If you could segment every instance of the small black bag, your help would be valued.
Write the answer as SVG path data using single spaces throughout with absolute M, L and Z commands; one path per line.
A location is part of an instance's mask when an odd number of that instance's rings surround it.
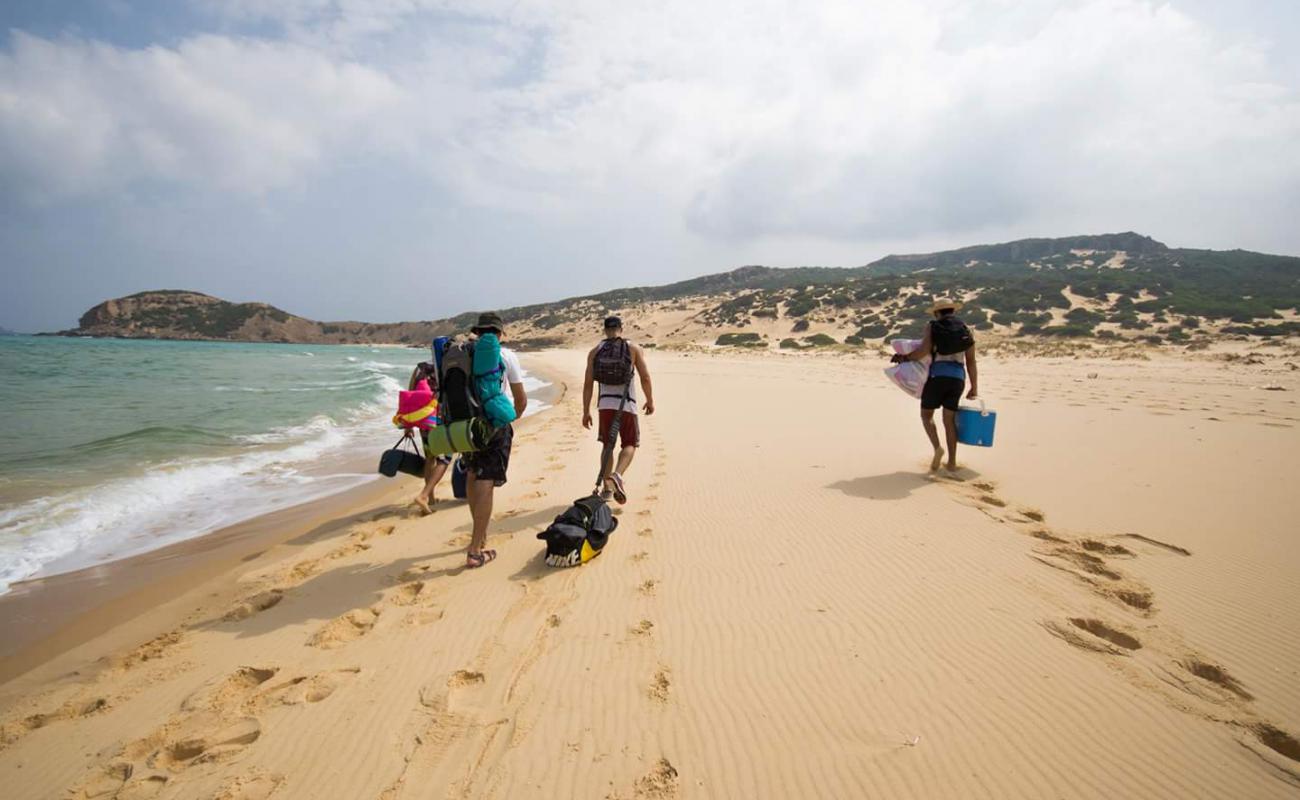
M 425 458 L 416 451 L 414 443 L 405 435 L 395 446 L 382 454 L 379 463 L 378 472 L 388 477 L 395 477 L 399 471 L 417 477 L 424 477 Z M 403 449 L 403 443 L 410 443 L 412 450 Z

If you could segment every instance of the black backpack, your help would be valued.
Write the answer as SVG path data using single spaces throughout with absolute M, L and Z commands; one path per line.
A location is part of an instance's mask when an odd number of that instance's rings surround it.
M 473 358 L 475 343 L 473 339 L 458 339 L 447 342 L 439 367 L 438 384 L 439 417 L 442 425 L 481 416 L 483 412 L 473 377 Z
M 936 352 L 941 355 L 951 355 L 964 352 L 974 345 L 974 338 L 966 324 L 952 315 L 947 315 L 931 323 L 932 342 Z
M 608 339 L 600 344 L 595 354 L 593 366 L 593 376 L 597 382 L 609 385 L 623 385 L 630 382 L 633 372 L 633 362 L 630 344 L 621 338 Z
M 548 528 L 537 534 L 537 538 L 547 542 L 545 562 L 552 567 L 566 567 L 577 566 L 593 559 L 605 546 L 611 533 L 617 528 L 619 521 L 612 513 L 607 503 L 596 494 L 576 500 L 568 509 L 558 516 Z

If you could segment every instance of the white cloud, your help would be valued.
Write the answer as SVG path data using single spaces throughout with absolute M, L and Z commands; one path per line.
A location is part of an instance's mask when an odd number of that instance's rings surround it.
M 174 49 L 158 47 L 130 51 L 86 40 L 47 40 L 15 32 L 9 52 L 0 56 L 0 137 L 7 157 L 0 156 L 2 168 L 26 181 L 26 193 L 39 197 L 112 191 L 140 180 L 162 180 L 254 193 L 293 184 L 312 164 L 364 142 L 366 127 L 401 104 L 401 92 L 386 75 L 362 65 L 334 61 L 297 45 L 203 35 L 186 40 Z
M 33 192 L 95 193 L 142 181 L 257 194 L 310 180 L 315 170 L 382 154 L 436 180 L 457 203 L 553 218 L 563 225 L 613 205 L 678 216 L 683 234 L 734 242 L 784 239 L 865 242 L 1037 225 L 1042 233 L 1071 233 L 1091 225 L 1173 225 L 1196 231 L 1227 203 L 1241 216 L 1295 203 L 1300 177 L 1300 104 L 1295 77 L 1272 74 L 1261 44 L 1227 39 L 1168 4 L 1138 0 L 935 0 L 920 3 L 806 2 L 490 2 L 473 6 L 425 0 L 229 0 L 206 5 L 227 20 L 277 24 L 285 37 L 277 42 L 199 34 L 170 49 L 123 50 L 83 40 L 47 40 L 16 33 L 0 61 L 0 167 Z

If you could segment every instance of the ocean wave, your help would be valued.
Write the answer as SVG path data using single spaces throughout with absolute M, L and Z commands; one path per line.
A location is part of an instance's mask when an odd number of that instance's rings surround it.
M 179 459 L 156 465 L 138 476 L 113 480 L 88 488 L 37 499 L 0 511 L 0 589 L 42 570 L 64 571 L 153 549 L 288 505 L 355 485 L 358 479 L 340 480 L 337 476 L 308 474 L 302 470 L 319 464 L 323 458 L 374 437 L 362 427 L 344 428 L 319 418 L 298 431 L 311 433 L 307 438 L 279 447 L 254 447 L 239 455 L 215 458 Z
M 337 380 L 326 379 L 313 369 L 311 384 L 300 383 L 282 387 L 228 387 L 226 391 L 269 393 L 284 391 L 327 392 L 336 387 L 359 395 L 339 409 L 331 402 L 303 422 L 236 436 L 194 426 L 149 426 L 122 434 L 105 437 L 74 449 L 168 452 L 157 443 L 202 444 L 230 450 L 175 449 L 186 456 L 155 463 L 132 475 L 115 477 L 92 486 L 69 489 L 0 508 L 0 594 L 15 581 L 41 574 L 54 574 L 141 553 L 291 505 L 328 495 L 376 477 L 330 468 L 362 453 L 379 451 L 390 444 L 394 430 L 388 420 L 395 409 L 398 391 L 405 387 L 405 376 L 394 376 L 406 368 L 388 362 L 350 358 L 348 364 L 320 364 L 322 369 L 343 370 Z M 523 382 L 530 395 L 548 383 L 526 373 Z M 549 407 L 534 400 L 528 411 L 529 417 Z M 304 411 L 313 405 L 304 393 Z

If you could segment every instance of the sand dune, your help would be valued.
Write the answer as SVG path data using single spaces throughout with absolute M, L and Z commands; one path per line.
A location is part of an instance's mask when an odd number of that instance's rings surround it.
M 913 403 L 884 381 L 874 359 L 652 353 L 659 413 L 647 420 L 619 529 L 600 558 L 576 570 L 546 568 L 534 533 L 591 485 L 598 447 L 578 425 L 578 352 L 530 354 L 530 360 L 572 387 L 558 407 L 521 425 L 510 484 L 499 492 L 492 540 L 502 556 L 483 570 L 463 570 L 468 511 L 446 500 L 430 518 L 413 517 L 403 503 L 414 482 L 299 541 L 287 542 L 1 687 L 0 769 L 10 797 L 311 798 L 553 797 L 612 798 L 739 797 L 1294 797 L 1300 784 L 1300 600 L 1300 551 L 1289 516 L 1288 454 L 1297 444 L 1299 380 L 1275 365 L 990 360 L 983 368 L 984 391 L 1000 412 L 997 448 L 964 451 L 959 479 L 932 479 Z

